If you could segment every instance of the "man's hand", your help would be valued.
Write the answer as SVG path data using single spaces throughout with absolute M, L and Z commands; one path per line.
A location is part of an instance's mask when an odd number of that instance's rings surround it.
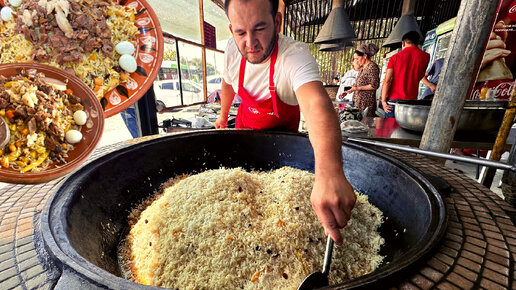
M 436 85 L 431 83 L 430 83 L 429 87 L 432 92 L 435 93 L 436 87 Z
M 227 128 L 228 116 L 229 112 L 235 93 L 231 85 L 226 83 L 223 79 L 221 87 L 221 108 L 220 115 L 216 121 L 215 120 L 215 125 L 217 129 Z
M 215 122 L 215 125 L 216 129 L 228 128 L 227 127 L 228 117 L 221 114 Z
M 382 105 L 385 112 L 388 113 L 392 111 L 392 106 L 388 105 L 387 102 L 388 101 L 382 101 Z
M 346 226 L 351 216 L 351 212 L 356 202 L 356 197 L 352 187 L 342 173 L 341 176 L 318 176 L 316 175 L 311 197 L 312 206 L 317 216 L 319 221 L 324 228 L 326 234 L 330 234 L 331 236 L 337 244 L 342 244 L 343 240 L 340 230 Z
M 349 94 L 354 92 L 357 91 L 356 86 L 354 85 L 352 85 L 350 89 L 346 91 L 345 92 Z
M 505 42 L 507 37 L 507 31 L 503 30 L 504 26 L 504 21 L 499 21 L 495 26 L 494 31 L 500 30 L 500 33 L 491 32 L 483 59 L 482 58 L 481 68 L 485 67 L 490 63 L 499 58 L 503 58 L 509 55 L 512 52 L 506 48 Z

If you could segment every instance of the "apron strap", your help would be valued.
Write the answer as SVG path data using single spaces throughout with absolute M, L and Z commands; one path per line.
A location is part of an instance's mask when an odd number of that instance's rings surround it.
M 243 96 L 243 94 L 241 91 L 243 88 L 244 77 L 245 73 L 246 61 L 244 57 L 241 58 L 241 59 L 239 75 L 238 95 Z
M 275 46 L 272 53 L 270 65 L 269 80 L 269 90 L 271 95 L 273 106 L 273 108 L 275 116 L 279 118 L 279 116 L 277 106 L 277 95 L 273 78 L 275 70 L 275 64 L 277 59 L 278 47 L 278 42 L 279 40 L 277 36 Z

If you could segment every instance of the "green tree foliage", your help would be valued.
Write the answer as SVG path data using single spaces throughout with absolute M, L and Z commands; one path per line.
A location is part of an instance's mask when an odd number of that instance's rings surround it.
M 168 60 L 173 61 L 177 60 L 177 53 L 175 49 L 174 50 L 170 49 L 171 50 L 165 50 L 164 53 L 164 60 Z
M 195 67 L 195 70 L 200 71 L 202 71 L 202 59 L 200 58 L 195 58 L 189 61 L 189 65 Z M 208 63 L 206 63 L 206 75 L 214 75 L 216 72 L 215 67 L 212 65 Z

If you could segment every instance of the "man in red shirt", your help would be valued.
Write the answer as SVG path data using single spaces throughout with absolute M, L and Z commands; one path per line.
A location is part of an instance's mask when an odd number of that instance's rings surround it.
M 383 83 L 381 97 L 381 101 L 384 111 L 386 112 L 385 117 L 394 117 L 394 108 L 386 103 L 389 100 L 416 100 L 418 95 L 418 89 L 419 81 L 423 78 L 430 59 L 430 55 L 422 50 L 418 46 L 420 35 L 415 31 L 411 31 L 403 36 L 402 41 L 402 51 L 392 56 L 389 60 L 385 77 Z

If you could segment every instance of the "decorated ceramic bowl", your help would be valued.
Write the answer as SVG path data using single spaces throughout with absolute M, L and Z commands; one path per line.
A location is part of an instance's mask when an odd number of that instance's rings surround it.
M 73 94 L 80 105 L 81 109 L 85 114 L 84 124 L 77 127 L 74 120 L 74 125 L 79 133 L 80 138 L 72 143 L 73 150 L 69 150 L 62 160 L 53 162 L 43 168 L 36 170 L 28 170 L 23 172 L 22 168 L 16 169 L 0 165 L 0 181 L 11 183 L 43 183 L 63 176 L 77 168 L 84 163 L 87 158 L 93 151 L 100 140 L 103 132 L 104 122 L 104 118 L 102 108 L 95 94 L 86 84 L 76 77 L 62 70 L 47 65 L 28 63 L 16 63 L 12 64 L 4 64 L 0 65 L 0 77 L 5 77 L 7 78 L 20 75 L 24 72 L 33 75 L 40 73 L 44 74 L 45 83 L 58 87 L 68 94 Z M 9 157 L 10 147 L 5 147 L 2 153 L 2 157 Z M 27 166 L 32 164 L 35 160 L 26 161 Z M 8 115 L 9 112 L 4 109 L 4 116 Z M 36 106 L 38 112 L 41 111 L 40 107 Z M 6 117 L 8 122 L 10 117 Z M 47 114 L 52 111 L 46 111 Z
M 116 64 L 107 68 L 102 68 L 102 71 L 114 69 L 119 73 L 123 72 L 126 73 L 123 80 L 117 77 L 118 85 L 116 82 L 110 85 L 98 92 L 94 86 L 95 71 L 90 75 L 79 76 L 95 91 L 103 109 L 105 117 L 111 117 L 126 109 L 137 101 L 149 90 L 155 79 L 160 69 L 163 58 L 164 46 L 162 31 L 157 17 L 150 5 L 144 0 L 117 0 L 116 2 L 126 8 L 130 8 L 134 9 L 134 14 L 130 15 L 131 21 L 134 17 L 134 26 L 131 31 L 135 34 L 130 40 L 134 45 L 134 50 L 129 55 L 136 61 L 135 70 L 129 73 Z M 83 54 L 83 58 L 98 57 L 84 50 Z M 6 0 L 0 0 L 0 6 L 10 6 L 11 4 Z M 37 59 L 26 60 L 22 62 L 33 62 L 48 63 Z M 73 29 L 73 33 L 79 33 L 80 29 Z M 3 63 L 17 61 L 13 58 Z M 97 54 L 102 55 L 101 49 L 98 49 Z M 108 9 L 108 13 L 118 13 Z M 34 51 L 25 55 L 34 55 Z M 115 53 L 117 61 L 120 55 Z M 119 31 L 117 35 L 125 35 Z M 13 7 L 14 12 L 19 8 Z M 92 69 L 87 67 L 86 72 Z M 17 47 L 12 49 L 20 51 Z M 112 43 L 114 47 L 118 43 Z M 38 31 L 34 35 L 39 35 Z M 64 64 L 60 68 L 65 68 Z M 44 53 L 41 57 L 45 58 Z

